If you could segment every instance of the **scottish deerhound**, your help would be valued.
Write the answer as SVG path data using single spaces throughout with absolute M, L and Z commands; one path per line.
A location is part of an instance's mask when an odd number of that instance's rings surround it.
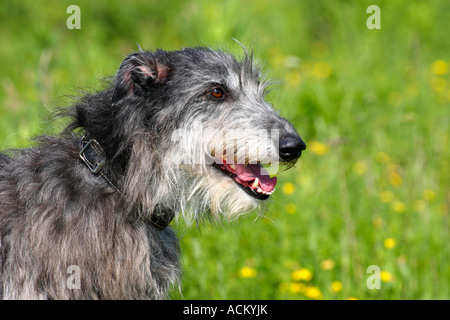
M 280 116 L 264 98 L 269 84 L 260 73 L 250 53 L 238 61 L 226 52 L 200 47 L 170 52 L 159 50 L 153 52 L 143 51 L 131 54 L 124 60 L 111 84 L 104 91 L 86 95 L 60 113 L 72 120 L 58 137 L 42 136 L 34 148 L 11 151 L 0 155 L 0 297 L 7 299 L 166 299 L 171 287 L 180 283 L 179 245 L 175 234 L 168 225 L 175 216 L 194 223 L 205 217 L 232 219 L 245 212 L 258 211 L 273 192 L 277 178 L 268 171 L 280 163 L 295 163 L 306 146 L 292 125 Z

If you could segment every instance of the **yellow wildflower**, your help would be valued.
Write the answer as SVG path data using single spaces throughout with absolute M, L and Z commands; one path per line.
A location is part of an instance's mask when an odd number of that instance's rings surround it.
M 279 47 L 271 47 L 268 51 L 269 54 L 267 55 L 271 57 L 270 62 L 273 66 L 280 66 L 283 62 L 285 58 Z
M 257 273 L 256 269 L 246 266 L 239 270 L 239 276 L 242 278 L 251 278 L 255 277 Z
M 348 300 L 360 300 L 358 298 L 354 297 L 349 297 Z
M 300 268 L 302 269 L 295 270 L 292 274 L 292 279 L 295 281 L 309 281 L 311 280 L 313 275 L 311 271 L 305 268 Z
M 388 154 L 384 152 L 378 152 L 376 155 L 376 159 L 379 163 L 383 164 L 387 164 L 390 160 L 390 158 Z
M 426 202 L 424 200 L 420 199 L 419 200 L 415 200 L 412 205 L 413 209 L 417 212 L 420 212 L 424 210 L 426 205 Z
M 423 193 L 423 198 L 428 202 L 432 201 L 436 197 L 435 193 L 431 190 L 424 190 Z
M 382 191 L 380 194 L 380 198 L 382 202 L 387 203 L 389 203 L 393 201 L 394 199 L 394 195 L 389 191 Z
M 400 201 L 394 201 L 391 206 L 391 208 L 395 211 L 399 213 L 402 213 L 406 211 L 406 207 L 405 204 Z
M 381 281 L 386 282 L 392 282 L 394 277 L 393 276 L 392 274 L 386 271 L 381 271 L 380 273 L 380 277 Z
M 402 179 L 400 175 L 396 172 L 392 171 L 394 172 L 390 172 L 390 181 L 391 185 L 397 187 L 401 185 L 402 183 Z
M 323 260 L 320 264 L 321 269 L 326 270 L 330 270 L 334 268 L 335 264 L 335 262 L 331 259 L 325 259 L 327 260 Z
M 436 60 L 432 62 L 431 66 L 431 70 L 433 74 L 438 75 L 443 75 L 447 74 L 448 70 L 448 63 L 444 60 Z
M 286 206 L 286 210 L 288 214 L 295 214 L 297 210 L 297 208 L 295 204 L 293 203 L 288 203 Z
M 331 74 L 332 69 L 329 63 L 325 61 L 322 61 L 315 63 L 312 70 L 312 76 L 317 79 L 321 79 L 320 80 L 328 78 Z
M 341 282 L 339 281 L 333 281 L 330 288 L 332 289 L 330 290 L 336 293 L 340 292 L 342 290 L 343 286 Z
M 438 93 L 444 93 L 446 90 L 447 86 L 447 82 L 445 79 L 438 77 L 433 77 L 430 81 L 430 85 L 432 90 Z
M 399 172 L 401 169 L 401 167 L 397 164 L 393 162 L 387 164 L 387 168 L 388 172 Z
M 311 286 L 308 286 L 305 288 L 304 295 L 307 297 L 311 299 L 322 299 L 322 294 L 319 288 Z
M 362 175 L 366 172 L 367 168 L 367 163 L 363 161 L 357 161 L 353 166 L 353 170 L 356 174 L 361 175 Z
M 301 81 L 300 71 L 290 71 L 286 76 L 286 81 L 287 85 L 294 87 L 299 85 Z
M 383 221 L 381 217 L 382 216 L 376 215 L 372 218 L 372 222 L 375 228 L 381 228 L 383 224 Z
M 300 293 L 304 292 L 306 285 L 302 283 L 291 283 L 289 286 L 289 292 L 293 294 Z
M 290 183 L 285 183 L 282 188 L 283 193 L 287 194 L 291 194 L 294 193 L 295 189 L 295 188 L 294 184 Z
M 329 149 L 327 145 L 318 141 L 317 141 L 314 140 L 309 143 L 308 148 L 309 151 L 318 155 L 323 155 L 327 154 Z
M 388 238 L 384 240 L 384 244 L 385 248 L 390 249 L 394 248 L 396 246 L 396 242 L 395 239 L 391 238 Z

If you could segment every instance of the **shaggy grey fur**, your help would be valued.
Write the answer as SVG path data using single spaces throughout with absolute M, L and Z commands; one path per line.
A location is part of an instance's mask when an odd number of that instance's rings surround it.
M 237 183 L 235 176 L 224 174 L 219 165 L 211 165 L 208 159 L 225 159 L 243 164 L 281 161 L 294 163 L 306 147 L 292 125 L 280 116 L 264 98 L 267 85 L 248 53 L 240 62 L 227 53 L 206 48 L 194 48 L 170 52 L 162 51 L 133 53 L 124 60 L 110 87 L 103 91 L 82 97 L 71 107 L 60 113 L 72 119 L 66 130 L 58 137 L 40 137 L 36 148 L 11 151 L 10 155 L 0 154 L 0 299 L 166 299 L 171 286 L 178 285 L 180 280 L 179 246 L 175 233 L 169 228 L 160 231 L 149 223 L 156 213 L 173 212 L 190 222 L 198 221 L 205 217 L 225 217 L 231 220 L 243 213 L 258 210 L 273 191 L 263 194 Z M 123 201 L 109 184 L 100 176 L 92 173 L 80 159 L 80 139 L 83 135 L 98 142 L 105 153 L 106 164 L 102 171 L 124 195 L 127 201 Z M 262 140 L 257 130 L 276 130 L 277 136 Z M 233 151 L 226 152 L 223 138 L 234 140 Z

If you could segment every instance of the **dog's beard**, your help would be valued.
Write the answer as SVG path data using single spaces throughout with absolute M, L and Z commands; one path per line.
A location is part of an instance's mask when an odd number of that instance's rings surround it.
M 213 217 L 224 217 L 228 220 L 232 220 L 245 213 L 256 211 L 262 212 L 265 200 L 275 191 L 276 177 L 270 176 L 262 165 L 267 164 L 274 168 L 272 172 L 277 171 L 278 161 L 277 139 L 273 140 L 272 131 L 256 130 L 243 131 L 234 129 L 218 131 L 205 129 L 204 124 L 196 120 L 189 129 L 177 129 L 171 137 L 174 147 L 167 151 L 164 162 L 165 172 L 172 189 L 177 196 L 176 201 L 179 205 L 179 210 L 184 218 L 189 221 L 197 220 L 209 211 Z M 174 197 L 166 200 L 173 203 Z
M 244 214 L 255 211 L 260 212 L 263 206 L 263 202 L 248 194 L 243 190 L 231 179 L 215 169 L 211 167 L 204 173 L 195 179 L 188 179 L 195 182 L 187 193 L 187 197 L 185 202 L 187 206 L 184 215 L 187 220 L 202 218 L 205 213 L 209 212 L 212 217 L 219 219 L 224 218 L 229 222 Z

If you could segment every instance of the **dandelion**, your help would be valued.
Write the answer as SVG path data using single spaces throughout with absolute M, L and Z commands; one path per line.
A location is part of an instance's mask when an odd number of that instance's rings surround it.
M 384 152 L 378 152 L 376 155 L 376 159 L 379 163 L 383 164 L 387 164 L 390 160 L 390 158 L 388 154 Z
M 432 90 L 438 93 L 444 93 L 446 90 L 447 86 L 447 82 L 445 79 L 438 77 L 433 77 L 430 81 L 430 86 Z
M 290 86 L 294 87 L 299 85 L 301 81 L 301 77 L 299 72 L 297 71 L 291 71 L 293 72 L 289 72 L 286 76 L 286 83 Z
M 388 238 L 384 240 L 384 244 L 385 248 L 390 249 L 394 248 L 396 246 L 396 242 L 395 239 L 391 238 Z
M 312 76 L 317 79 L 322 80 L 328 78 L 331 74 L 332 69 L 329 63 L 325 61 L 321 61 L 316 63 L 313 65 L 312 73 Z
M 288 203 L 286 206 L 286 212 L 289 214 L 295 214 L 297 210 L 297 208 L 295 204 L 293 203 Z
M 394 211 L 398 213 L 402 213 L 406 211 L 406 207 L 405 204 L 400 201 L 394 201 L 391 206 L 391 207 Z
M 426 206 L 426 202 L 424 200 L 420 199 L 419 200 L 415 200 L 412 205 L 414 211 L 419 212 L 423 211 L 424 210 Z
M 311 271 L 305 268 L 303 268 L 293 271 L 292 275 L 291 275 L 293 280 L 296 281 L 309 281 L 311 280 L 313 275 Z
M 390 182 L 392 186 L 397 187 L 401 185 L 402 183 L 402 179 L 400 175 L 396 172 L 393 171 L 389 173 L 390 178 Z
M 393 201 L 394 199 L 394 195 L 389 191 L 382 191 L 380 194 L 380 198 L 382 202 L 387 203 L 389 203 Z
M 322 299 L 322 294 L 319 288 L 311 286 L 307 286 L 304 291 L 304 295 L 309 298 L 319 300 L 317 299 Z
M 431 70 L 433 74 L 438 75 L 443 75 L 447 74 L 448 70 L 448 63 L 444 60 L 436 60 L 432 62 L 431 66 Z
M 375 228 L 381 228 L 383 224 L 383 222 L 382 218 L 378 215 L 377 215 L 373 217 L 372 222 Z
M 436 195 L 435 194 L 432 190 L 427 190 L 429 189 L 425 190 L 424 189 L 422 196 L 423 194 L 423 198 L 428 202 L 429 202 L 435 199 Z
M 283 193 L 287 194 L 288 195 L 294 193 L 295 189 L 295 188 L 294 184 L 290 183 L 285 183 L 282 188 Z
M 284 62 L 285 58 L 280 49 L 281 48 L 275 47 L 273 47 L 269 49 L 269 56 L 271 56 L 272 57 L 270 61 L 272 65 L 276 66 L 280 66 Z
M 367 163 L 363 161 L 357 161 L 353 166 L 353 170 L 356 174 L 361 175 L 362 175 L 366 172 L 367 168 Z
M 327 260 L 323 260 L 320 264 L 321 269 L 326 270 L 330 270 L 334 268 L 335 264 L 335 262 L 331 259 L 325 259 Z
M 328 151 L 329 149 L 327 145 L 318 141 L 313 140 L 313 141 L 310 142 L 308 147 L 309 151 L 318 155 L 324 155 L 329 152 Z
M 388 172 L 399 172 L 401 168 L 398 164 L 392 162 L 387 164 L 387 168 Z
M 289 292 L 293 294 L 302 293 L 303 293 L 306 287 L 305 284 L 301 283 L 291 283 L 289 286 Z
M 360 300 L 358 298 L 354 297 L 349 297 L 348 300 Z
M 386 282 L 388 283 L 393 281 L 393 277 L 394 278 L 392 274 L 386 271 L 381 271 L 380 273 L 380 277 L 381 281 Z
M 239 276 L 242 278 L 251 278 L 255 277 L 257 273 L 256 269 L 246 266 L 239 270 Z
M 333 281 L 330 288 L 332 292 L 338 293 L 342 290 L 343 286 L 341 282 L 339 281 Z

